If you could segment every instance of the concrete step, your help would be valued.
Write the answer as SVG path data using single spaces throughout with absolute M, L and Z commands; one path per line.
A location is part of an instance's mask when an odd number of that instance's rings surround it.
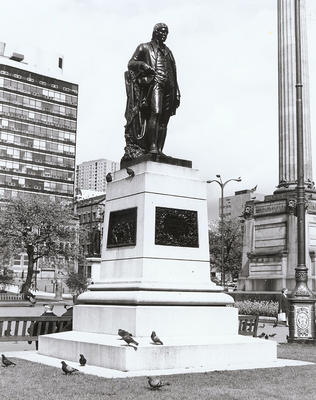
M 203 368 L 230 367 L 243 363 L 253 364 L 257 363 L 274 362 L 277 358 L 277 344 L 273 341 L 265 341 L 261 339 L 238 335 L 211 336 L 167 337 L 163 338 L 164 345 L 153 345 L 149 337 L 134 338 L 139 344 L 136 351 L 115 335 L 71 331 L 41 336 L 39 338 L 39 354 L 77 362 L 79 358 L 79 354 L 83 354 L 91 365 L 122 371 L 155 370 L 186 368 Z

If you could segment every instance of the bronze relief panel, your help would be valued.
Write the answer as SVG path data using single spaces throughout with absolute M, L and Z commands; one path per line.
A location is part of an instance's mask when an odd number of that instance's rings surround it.
M 155 224 L 155 245 L 161 245 L 183 247 L 191 247 L 198 248 L 199 246 L 197 211 L 162 207 L 156 207 Z
M 137 207 L 122 210 L 114 211 L 110 212 L 109 221 L 107 241 L 107 248 L 121 247 L 126 246 L 136 246 L 137 218 Z

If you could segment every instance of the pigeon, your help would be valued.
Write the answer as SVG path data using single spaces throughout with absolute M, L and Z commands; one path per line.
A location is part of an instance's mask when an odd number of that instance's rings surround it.
M 267 334 L 265 334 L 265 339 L 268 340 L 269 339 L 269 335 Z
M 109 182 L 107 183 L 112 182 L 113 178 L 112 179 L 112 175 L 110 171 L 106 176 L 106 182 Z
M 276 333 L 272 333 L 274 334 L 269 334 L 269 337 L 273 337 L 276 336 Z
M 256 337 L 261 338 L 265 337 L 266 334 L 263 332 L 261 334 Z
M 152 331 L 151 338 L 154 343 L 155 344 L 159 345 L 163 345 L 163 343 L 156 334 L 155 331 Z
M 124 336 L 130 336 L 132 337 L 133 335 L 127 331 L 123 329 L 118 329 L 118 335 L 121 336 L 120 340 L 122 340 Z
M 81 366 L 85 366 L 85 365 L 87 361 L 83 354 L 80 354 L 79 362 Z
M 135 344 L 137 346 L 140 344 L 134 340 L 131 336 L 127 335 L 123 336 L 122 339 L 126 342 L 128 346 L 130 346 L 134 348 L 134 350 L 137 350 L 137 347 L 131 345 L 131 343 Z
M 129 176 L 130 177 L 134 177 L 135 175 L 135 173 L 133 169 L 127 167 L 126 170 Z
M 168 382 L 163 382 L 160 378 L 148 377 L 147 376 L 149 387 L 153 390 L 160 389 L 162 386 L 169 385 L 171 384 Z
M 61 361 L 62 366 L 62 370 L 66 375 L 70 374 L 70 375 L 74 372 L 79 370 L 77 369 L 76 369 L 68 365 L 67 365 L 65 361 Z
M 16 364 L 8 359 L 3 353 L 2 355 L 2 365 L 3 367 L 7 367 L 11 365 L 14 365 L 15 367 Z

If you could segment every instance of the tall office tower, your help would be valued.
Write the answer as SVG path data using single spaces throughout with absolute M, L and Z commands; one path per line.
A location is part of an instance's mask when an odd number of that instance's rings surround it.
M 5 43 L 0 43 L 0 201 L 20 196 L 27 193 L 33 193 L 50 196 L 51 200 L 72 198 L 74 190 L 76 132 L 77 124 L 77 113 L 78 85 L 67 81 L 63 80 L 63 57 L 46 55 L 41 57 L 36 52 L 36 57 L 28 57 L 7 48 Z
M 106 175 L 110 172 L 114 172 L 119 169 L 119 164 L 120 163 L 105 159 L 99 159 L 97 160 L 87 161 L 77 165 L 76 172 L 76 187 L 79 189 L 89 190 L 87 189 L 94 190 L 100 192 L 106 192 Z

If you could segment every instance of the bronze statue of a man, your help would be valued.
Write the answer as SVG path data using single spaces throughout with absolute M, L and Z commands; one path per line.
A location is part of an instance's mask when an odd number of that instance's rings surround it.
M 144 154 L 149 153 L 163 155 L 162 151 L 164 146 L 169 118 L 176 113 L 176 109 L 180 103 L 180 94 L 178 86 L 175 61 L 171 51 L 164 43 L 168 34 L 168 28 L 166 24 L 162 23 L 158 23 L 154 27 L 151 41 L 139 45 L 128 64 L 128 70 L 125 74 L 125 78 L 127 95 L 127 105 L 125 115 L 127 122 L 125 129 L 125 137 L 126 141 L 125 154 L 123 159 L 127 160 L 139 157 Z

